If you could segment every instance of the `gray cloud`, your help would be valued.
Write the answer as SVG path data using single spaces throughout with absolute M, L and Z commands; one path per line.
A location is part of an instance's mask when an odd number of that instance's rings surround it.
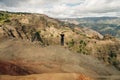
M 119 14 L 120 12 L 120 0 L 0 0 L 0 10 L 16 11 L 21 12 L 33 12 L 46 14 L 52 17 L 76 17 L 93 16 L 120 16 Z
M 30 0 L 1 0 L 0 0 L 0 4 L 1 3 L 8 7 L 15 7 L 20 5 L 20 3 L 22 3 L 24 1 L 26 2 Z

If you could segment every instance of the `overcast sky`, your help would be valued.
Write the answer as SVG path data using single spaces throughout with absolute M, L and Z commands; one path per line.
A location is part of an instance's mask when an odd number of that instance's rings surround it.
M 72 17 L 92 17 L 109 16 L 120 16 L 120 0 L 0 0 L 0 10 L 3 10 L 15 12 L 27 12 L 38 13 L 45 14 L 52 17 L 62 18 L 67 17 L 65 18 Z

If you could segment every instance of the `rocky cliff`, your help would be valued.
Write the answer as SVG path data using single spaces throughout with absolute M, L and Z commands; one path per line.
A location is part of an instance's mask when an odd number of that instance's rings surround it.
M 20 13 L 19 13 L 0 12 L 0 65 L 0 74 L 19 75 L 37 74 L 46 73 L 79 73 L 86 74 L 91 77 L 108 75 L 108 76 L 113 75 L 119 75 L 120 65 L 120 41 L 113 37 L 108 35 L 104 36 L 97 32 L 91 29 L 87 28 L 80 28 L 77 26 L 73 24 L 67 24 L 56 19 L 54 19 L 42 14 Z M 64 46 L 60 46 L 61 38 L 60 34 L 65 34 L 64 39 Z M 88 79 L 82 79 L 85 80 L 90 80 Z

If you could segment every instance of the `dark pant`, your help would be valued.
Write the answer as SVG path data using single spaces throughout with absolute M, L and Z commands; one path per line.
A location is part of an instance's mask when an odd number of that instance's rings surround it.
M 61 45 L 64 46 L 64 38 L 62 38 L 61 41 Z

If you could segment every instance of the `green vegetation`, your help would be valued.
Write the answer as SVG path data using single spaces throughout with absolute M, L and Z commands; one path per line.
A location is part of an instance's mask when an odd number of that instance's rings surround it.
M 71 40 L 71 41 L 67 43 L 67 44 L 69 48 L 73 47 L 75 43 L 74 39 Z
M 119 54 L 119 46 L 120 48 L 119 44 L 110 44 L 105 46 L 99 47 L 97 53 L 98 51 L 98 59 L 102 60 L 106 63 L 113 65 L 118 69 L 120 70 L 119 64 L 119 60 L 117 58 L 117 54 Z
M 88 51 L 86 47 L 87 45 L 86 41 L 82 40 L 80 40 L 79 45 L 78 51 L 76 52 L 80 53 L 85 54 L 87 55 L 88 53 Z
M 8 13 L 0 13 L 0 24 L 4 23 L 5 22 L 9 22 L 9 17 Z
M 119 60 L 117 58 L 117 53 L 115 49 L 111 50 L 110 49 L 108 60 L 109 63 L 113 65 L 119 70 L 120 70 L 119 64 Z

